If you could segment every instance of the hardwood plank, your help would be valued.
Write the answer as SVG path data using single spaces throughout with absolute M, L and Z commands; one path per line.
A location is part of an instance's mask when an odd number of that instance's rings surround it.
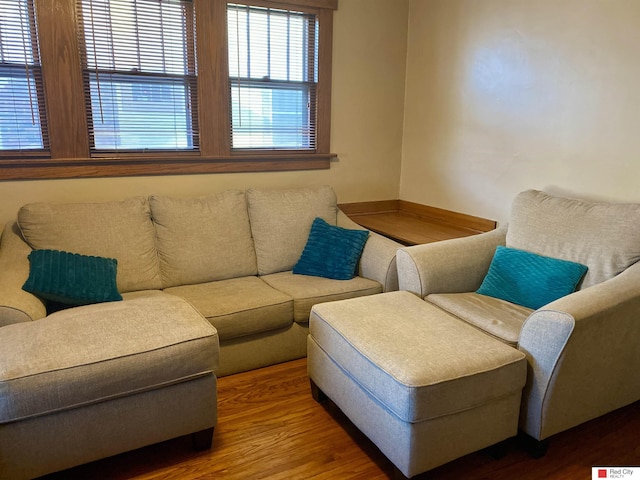
M 259 479 L 363 479 L 370 480 L 390 478 L 394 467 L 365 436 L 356 429 L 330 400 L 320 405 L 312 399 L 306 369 L 306 358 L 273 366 L 221 378 L 218 385 L 219 418 L 211 451 L 193 451 L 190 436 L 169 441 L 44 477 L 41 480 L 132 479 L 142 480 L 171 479 L 200 480 L 221 478 L 234 480 Z M 547 455 L 539 459 L 531 458 L 515 439 L 508 444 L 507 454 L 498 461 L 485 452 L 472 453 L 414 479 L 447 480 L 490 478 L 494 480 L 582 480 L 590 477 L 591 467 L 598 465 L 623 466 L 640 465 L 640 401 L 629 406 L 552 437 Z

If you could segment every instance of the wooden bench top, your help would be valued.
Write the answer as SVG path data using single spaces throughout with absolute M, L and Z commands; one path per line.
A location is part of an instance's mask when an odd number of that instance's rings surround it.
M 495 229 L 497 225 L 495 221 L 429 206 L 401 200 L 380 201 L 340 204 L 340 209 L 359 225 L 393 239 L 405 245 L 414 245 L 473 235 Z

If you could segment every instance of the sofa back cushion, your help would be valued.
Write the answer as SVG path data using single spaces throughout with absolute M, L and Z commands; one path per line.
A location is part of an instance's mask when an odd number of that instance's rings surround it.
M 160 272 L 155 244 L 155 233 L 148 201 L 143 197 L 134 197 L 120 201 L 97 203 L 58 204 L 40 203 L 27 204 L 20 209 L 18 215 L 18 223 L 25 241 L 34 249 L 58 250 L 85 255 L 117 259 L 117 285 L 120 292 L 161 288 Z
M 157 243 L 162 281 L 164 287 L 187 285 L 257 274 L 256 257 L 250 227 L 246 201 L 244 192 L 239 190 L 231 190 L 225 192 L 194 198 L 173 198 L 165 196 L 151 196 L 150 202 L 153 219 L 156 225 Z
M 547 256 L 576 262 L 587 266 L 588 270 L 579 288 L 583 288 L 606 281 L 620 273 L 640 259 L 640 204 L 631 204 L 592 202 L 553 196 L 540 191 L 528 190 L 518 195 L 513 203 L 506 241 L 508 247 L 516 248 Z
M 337 215 L 337 201 L 335 193 L 329 185 L 299 189 L 251 189 L 247 191 L 247 198 L 252 232 L 256 251 L 258 272 L 262 275 L 291 270 L 300 257 L 307 241 L 313 221 L 318 216 L 331 225 L 336 225 Z

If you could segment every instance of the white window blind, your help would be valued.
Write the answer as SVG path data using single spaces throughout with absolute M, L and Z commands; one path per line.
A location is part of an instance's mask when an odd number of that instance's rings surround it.
M 34 5 L 32 0 L 0 0 L 0 151 L 28 151 L 47 150 L 49 145 L 44 107 L 44 94 L 36 28 Z
M 198 149 L 197 76 L 195 49 L 195 18 L 192 0 L 77 0 L 80 45 L 83 70 L 90 145 L 93 152 L 168 150 L 194 150 Z
M 231 115 L 231 140 L 233 149 L 312 150 L 316 148 L 316 105 L 318 54 L 318 20 L 315 14 L 239 4 L 228 4 L 227 10 Z

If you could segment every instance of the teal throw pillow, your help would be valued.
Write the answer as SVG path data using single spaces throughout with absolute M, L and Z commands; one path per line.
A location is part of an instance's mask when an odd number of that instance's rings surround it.
M 307 242 L 300 258 L 293 268 L 293 273 L 322 277 L 340 280 L 350 280 L 356 275 L 356 268 L 369 234 L 368 230 L 354 230 L 330 225 L 318 216 L 313 222 Z
M 477 293 L 505 300 L 535 310 L 557 299 L 574 292 L 577 286 L 587 271 L 587 267 L 579 263 L 543 256 L 526 251 L 502 246 L 498 246 L 493 258 L 488 272 Z
M 44 250 L 33 250 L 29 255 L 30 267 L 29 276 L 22 288 L 44 299 L 68 305 L 80 305 L 103 302 L 123 300 L 116 285 L 117 260 L 113 259 L 93 256 L 87 256 L 63 251 L 42 249 Z

